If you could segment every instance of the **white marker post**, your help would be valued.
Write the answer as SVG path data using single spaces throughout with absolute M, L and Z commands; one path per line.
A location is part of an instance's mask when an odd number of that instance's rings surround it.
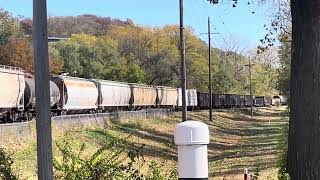
M 249 180 L 248 171 L 248 169 L 246 167 L 244 170 L 244 180 Z
M 208 179 L 208 160 L 207 145 L 209 144 L 210 140 L 209 134 L 209 130 L 208 126 L 204 123 L 196 121 L 187 121 L 177 124 L 174 139 L 175 143 L 178 147 L 178 169 L 179 179 Z

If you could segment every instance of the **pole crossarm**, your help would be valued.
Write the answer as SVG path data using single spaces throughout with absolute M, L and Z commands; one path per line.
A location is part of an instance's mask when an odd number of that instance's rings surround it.
M 200 35 L 208 35 L 209 33 L 200 33 Z M 214 35 L 215 34 L 221 34 L 217 32 L 218 33 L 210 33 L 210 34 Z

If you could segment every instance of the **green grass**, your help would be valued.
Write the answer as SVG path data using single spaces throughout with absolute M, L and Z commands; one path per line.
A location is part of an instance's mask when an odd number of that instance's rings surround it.
M 281 135 L 281 130 L 287 123 L 282 116 L 282 109 L 270 108 L 263 108 L 255 112 L 255 117 L 251 119 L 249 110 L 223 110 L 214 112 L 213 122 L 208 122 L 208 112 L 193 112 L 188 114 L 188 119 L 203 121 L 208 124 L 210 129 L 211 141 L 208 147 L 209 171 L 211 179 L 242 179 L 244 168 L 249 168 L 251 174 L 258 167 L 260 171 L 260 179 L 276 179 L 276 163 L 278 159 L 279 152 L 277 148 L 278 140 Z M 79 149 L 82 143 L 86 142 L 86 149 L 85 153 L 89 156 L 104 143 L 108 142 L 110 137 L 117 138 L 124 138 L 129 142 L 129 146 L 134 147 L 144 146 L 142 153 L 148 163 L 154 160 L 166 165 L 162 168 L 169 170 L 177 164 L 177 150 L 173 140 L 175 125 L 180 122 L 181 116 L 178 112 L 174 117 L 150 119 L 130 119 L 119 121 L 108 121 L 105 129 L 100 127 L 73 128 L 69 130 L 62 130 L 53 127 L 53 134 L 54 144 L 66 140 L 75 148 Z M 20 178 L 36 179 L 36 144 L 34 139 L 28 142 L 24 142 L 18 145 L 11 146 L 7 148 L 13 156 L 14 164 L 14 168 L 19 170 Z M 60 156 L 56 146 L 54 145 L 53 150 L 55 156 Z M 144 166 L 142 171 L 147 171 L 148 167 Z

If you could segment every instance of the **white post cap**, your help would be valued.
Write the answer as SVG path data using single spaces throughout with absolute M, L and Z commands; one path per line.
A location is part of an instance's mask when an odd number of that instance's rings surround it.
M 197 121 L 186 121 L 177 125 L 176 128 L 175 132 L 174 139 L 176 145 L 200 145 L 209 144 L 210 141 L 209 130 L 208 126 L 205 123 Z
M 248 169 L 246 167 L 244 170 L 244 174 L 248 174 Z

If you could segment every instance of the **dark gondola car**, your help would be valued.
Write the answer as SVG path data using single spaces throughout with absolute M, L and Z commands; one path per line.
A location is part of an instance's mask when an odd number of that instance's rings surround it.
M 197 93 L 198 99 L 197 97 L 198 103 L 199 110 L 200 109 L 209 109 L 210 106 L 209 93 L 205 93 L 199 92 Z
M 236 107 L 240 107 L 240 95 L 238 95 L 234 94 L 233 97 L 234 105 L 232 106 Z
M 225 104 L 226 102 L 225 106 L 228 108 L 234 107 L 235 104 L 234 99 L 234 95 L 232 94 L 225 94 L 225 100 L 226 98 Z
M 254 101 L 255 103 L 253 104 L 257 107 L 263 107 L 265 103 L 265 101 L 264 96 L 256 96 Z
M 253 96 L 247 95 L 245 95 L 245 106 L 248 107 L 249 107 L 254 104 L 254 100 Z
M 239 95 L 239 99 L 240 107 L 244 107 L 245 105 L 245 96 L 243 95 Z
M 226 107 L 226 95 L 224 94 L 214 94 L 213 97 L 213 104 L 215 105 L 212 105 L 216 108 L 222 108 Z
M 265 106 L 271 106 L 272 104 L 272 97 L 270 96 L 265 96 L 264 105 Z

